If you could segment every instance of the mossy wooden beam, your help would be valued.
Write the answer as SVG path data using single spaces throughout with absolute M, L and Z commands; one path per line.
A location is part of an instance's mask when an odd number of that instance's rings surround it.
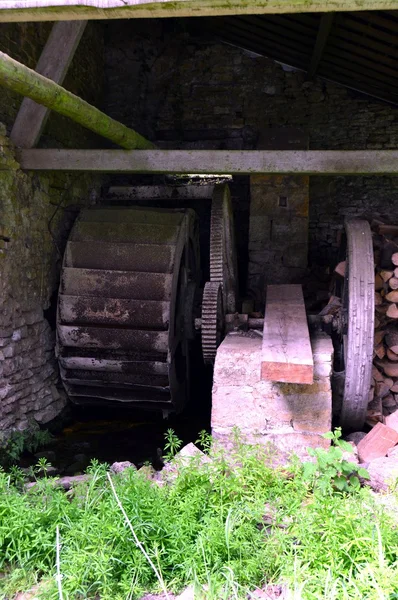
M 4 53 L 0 51 L 0 85 L 31 99 L 40 104 L 52 110 L 70 118 L 74 121 L 120 146 L 127 149 L 144 149 L 155 148 L 152 143 L 133 130 L 114 120 L 96 108 L 49 79 L 20 63 Z
M 0 0 L 0 21 L 44 21 L 92 19 L 150 18 L 167 17 L 217 16 L 226 15 L 294 13 L 311 12 L 323 12 L 386 10 L 398 9 L 398 0 L 156 0 L 12 0 Z
M 52 30 L 35 69 L 39 73 L 62 86 L 62 84 L 88 21 L 62 21 L 54 23 Z M 31 148 L 36 146 L 45 126 L 50 110 L 44 106 L 36 103 L 26 96 L 23 100 L 12 129 L 10 137 L 15 145 L 24 148 Z
M 301 174 L 314 175 L 371 175 L 398 174 L 398 150 L 381 150 L 347 151 L 338 150 L 326 151 L 291 150 L 283 151 L 260 151 L 186 150 L 141 150 L 137 151 L 107 150 L 64 150 L 31 149 L 19 151 L 18 158 L 23 169 L 30 170 L 88 171 L 92 172 L 156 174 Z

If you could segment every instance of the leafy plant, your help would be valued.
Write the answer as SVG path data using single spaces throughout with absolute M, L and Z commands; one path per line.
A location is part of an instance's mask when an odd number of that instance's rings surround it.
M 166 432 L 165 437 L 166 443 L 165 441 L 164 449 L 166 452 L 165 457 L 166 461 L 171 460 L 182 446 L 182 442 L 175 433 L 173 429 L 169 428 Z
M 358 491 L 361 485 L 359 477 L 365 479 L 369 479 L 369 474 L 367 470 L 346 459 L 344 453 L 353 453 L 353 448 L 349 443 L 341 439 L 342 433 L 341 428 L 337 428 L 332 432 L 324 433 L 323 438 L 331 440 L 332 446 L 327 450 L 320 448 L 307 448 L 308 453 L 316 459 L 316 463 L 308 462 L 304 463 L 303 475 L 305 480 L 310 481 L 314 487 L 325 493 L 331 489 L 341 492 L 347 492 Z
M 40 448 L 51 442 L 52 438 L 51 434 L 46 430 L 42 430 L 35 428 L 31 428 L 22 431 L 16 430 L 6 434 L 0 432 L 0 465 L 7 467 L 17 463 L 24 451 L 35 453 Z
M 203 451 L 203 452 L 208 453 L 210 452 L 212 442 L 212 438 L 210 434 L 204 430 L 203 430 L 199 432 L 198 439 L 195 443 L 201 447 Z
M 51 463 L 47 461 L 48 460 L 44 457 L 40 457 L 35 466 L 34 467 L 34 473 L 38 475 L 46 477 L 48 471 L 51 466 Z
M 9 474 L 11 482 L 18 488 L 21 489 L 25 481 L 25 474 L 20 468 L 13 464 L 9 470 Z
M 90 476 L 66 494 L 48 477 L 41 478 L 26 494 L 14 484 L 9 474 L 0 470 L 0 573 L 0 599 L 13 598 L 17 592 L 29 589 L 34 581 L 44 582 L 35 594 L 42 600 L 60 600 L 54 573 L 61 576 L 64 599 L 88 599 L 135 600 L 148 593 L 157 594 L 164 588 L 172 595 L 193 584 L 197 600 L 241 600 L 253 597 L 254 588 L 274 585 L 289 588 L 291 597 L 307 600 L 376 600 L 392 598 L 398 591 L 398 529 L 395 522 L 365 487 L 352 494 L 336 494 L 333 480 L 325 477 L 325 494 L 303 477 L 303 465 L 295 464 L 287 470 L 269 468 L 263 448 L 246 445 L 236 438 L 236 443 L 226 452 L 213 443 L 209 449 L 209 458 L 203 466 L 196 460 L 178 462 L 178 475 L 162 486 L 131 468 L 108 479 L 107 466 L 93 460 L 88 470 Z M 172 432 L 169 449 L 174 452 L 182 445 Z M 61 543 L 57 545 L 57 530 Z

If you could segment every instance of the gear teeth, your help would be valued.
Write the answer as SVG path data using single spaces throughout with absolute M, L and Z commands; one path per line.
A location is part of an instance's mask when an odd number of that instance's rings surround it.
M 215 186 L 212 202 L 210 230 L 210 281 L 220 283 L 222 287 L 224 307 L 224 313 L 231 312 L 235 312 L 236 308 L 237 274 L 236 259 L 234 239 L 232 210 L 229 188 L 226 184 L 220 184 Z
M 220 282 L 207 282 L 204 289 L 202 305 L 202 347 L 204 362 L 207 364 L 213 364 L 216 356 L 217 348 L 221 340 L 222 331 L 220 325 L 222 322 L 223 313 L 222 290 Z
M 216 282 L 223 284 L 224 272 L 223 248 L 224 242 L 224 236 L 223 231 L 224 227 L 223 210 L 223 199 L 219 196 L 214 198 L 212 202 L 211 221 L 211 231 L 210 254 L 210 280 Z

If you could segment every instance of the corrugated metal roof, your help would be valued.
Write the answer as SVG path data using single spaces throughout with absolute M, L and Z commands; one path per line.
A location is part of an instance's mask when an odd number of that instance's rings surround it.
M 328 35 L 322 39 L 322 24 L 331 17 L 317 13 L 306 13 L 302 14 L 217 17 L 201 19 L 201 30 L 205 29 L 218 39 L 271 58 L 304 71 L 309 71 L 318 39 L 318 49 L 324 45 L 316 65 L 316 75 L 393 103 L 398 104 L 398 11 L 337 13 L 327 27 Z

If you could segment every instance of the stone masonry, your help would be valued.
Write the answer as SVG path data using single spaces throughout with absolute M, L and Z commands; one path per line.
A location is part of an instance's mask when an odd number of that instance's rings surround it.
M 331 430 L 332 403 L 330 378 L 332 370 L 333 349 L 331 339 L 324 333 L 318 331 L 311 335 L 314 365 L 314 384 L 293 384 L 264 381 L 260 379 L 262 337 L 252 333 L 229 333 L 218 349 L 215 363 L 212 398 L 212 409 L 211 424 L 213 436 L 223 444 L 228 445 L 234 427 L 238 427 L 245 440 L 251 443 L 270 444 L 285 455 L 295 453 L 302 458 L 307 458 L 306 447 L 328 447 L 330 441 L 323 439 L 322 434 Z
M 58 285 L 58 276 L 65 239 L 81 204 L 92 201 L 96 182 L 86 175 L 82 177 L 37 176 L 23 173 L 15 159 L 13 148 L 4 133 L 4 128 L 0 128 L 0 359 L 0 431 L 16 428 L 23 429 L 35 423 L 45 424 L 59 414 L 66 404 L 66 398 L 57 388 L 58 372 L 54 354 L 55 333 L 43 313 L 50 308 L 50 300 Z
M 255 310 L 263 310 L 266 285 L 284 283 L 300 283 L 306 273 L 308 261 L 309 177 L 301 175 L 257 175 L 250 176 L 250 211 L 249 222 L 247 296 L 254 300 Z M 307 145 L 306 137 L 301 131 L 294 128 L 272 128 L 261 133 L 257 145 L 257 149 L 266 150 L 306 149 Z
M 309 82 L 305 73 L 293 70 L 269 59 L 217 41 L 204 31 L 194 35 L 182 20 L 162 19 L 148 22 L 140 20 L 108 22 L 105 29 L 106 42 L 105 47 L 106 82 L 105 106 L 108 113 L 147 136 L 163 148 L 256 149 L 264 131 L 275 128 L 298 128 L 307 135 L 309 149 L 392 149 L 398 147 L 398 108 L 365 95 L 317 78 Z M 333 265 L 337 258 L 337 248 L 344 217 L 386 215 L 394 221 L 398 221 L 398 188 L 393 177 L 311 177 L 309 184 L 309 263 Z M 238 239 L 249 230 L 243 219 L 235 220 L 239 224 Z M 246 201 L 243 197 L 235 202 L 234 209 L 239 211 Z
M 14 149 L 6 134 L 10 132 L 22 99 L 20 95 L 3 90 L 0 96 L 0 199 L 0 432 L 46 424 L 59 414 L 66 405 L 66 398 L 62 390 L 58 388 L 58 369 L 54 354 L 55 336 L 55 309 L 54 302 L 65 241 L 80 208 L 94 201 L 99 194 L 100 180 L 84 174 L 28 174 L 21 171 L 15 157 Z M 102 24 L 88 23 L 63 85 L 93 104 L 100 105 L 103 68 L 102 60 L 103 50 Z M 0 23 L 0 49 L 34 69 L 51 28 L 51 23 Z M 101 147 L 102 142 L 90 132 L 62 116 L 51 113 L 39 145 L 46 147 Z

